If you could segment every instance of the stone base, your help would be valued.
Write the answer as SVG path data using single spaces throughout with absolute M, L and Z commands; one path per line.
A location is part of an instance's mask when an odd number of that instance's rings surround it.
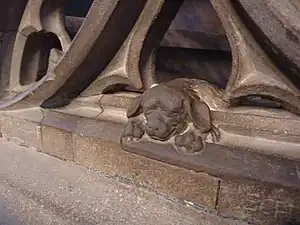
M 285 224 L 300 221 L 300 190 L 296 188 L 290 188 L 279 185 L 261 182 L 245 180 L 238 177 L 222 179 L 206 174 L 207 171 L 198 172 L 171 165 L 121 150 L 120 141 L 120 132 L 124 124 L 83 118 L 35 108 L 26 110 L 10 112 L 2 112 L 1 117 L 1 132 L 3 137 L 10 140 L 18 140 L 20 144 L 34 147 L 40 151 L 65 160 L 72 161 L 98 171 L 109 177 L 114 177 L 122 181 L 152 190 L 161 195 L 189 202 L 196 207 L 202 207 L 212 210 L 216 210 L 225 216 L 238 218 L 250 223 L 266 225 L 271 224 Z

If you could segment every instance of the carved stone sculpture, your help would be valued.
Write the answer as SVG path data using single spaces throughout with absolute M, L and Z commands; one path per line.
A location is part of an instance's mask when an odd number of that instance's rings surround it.
M 267 196 L 270 192 L 268 185 L 273 184 L 300 189 L 300 25 L 300 0 L 206 0 L 93 0 L 77 1 L 55 0 L 3 0 L 1 4 L 0 26 L 0 110 L 4 111 L 0 123 L 3 136 L 16 140 L 26 139 L 43 152 L 53 153 L 60 158 L 65 157 L 98 169 L 98 163 L 104 162 L 114 167 L 119 165 L 130 174 L 146 168 L 146 174 L 160 174 L 165 178 L 169 170 L 164 166 L 154 167 L 146 164 L 144 159 L 126 154 L 132 153 L 201 173 L 209 174 L 222 179 L 212 179 L 213 193 L 222 194 L 223 179 L 232 178 L 261 181 L 266 183 Z M 297 219 L 300 213 L 292 207 L 293 201 L 277 202 L 277 196 L 273 211 L 268 208 L 268 215 L 292 218 L 297 211 Z M 66 9 L 71 3 L 82 9 L 81 3 L 89 6 L 89 12 L 70 14 Z M 264 214 L 264 207 L 260 203 L 256 210 Z M 120 132 L 121 136 L 121 148 L 128 153 L 119 151 Z M 262 224 L 280 224 L 276 221 Z M 280 197 L 282 193 L 276 191 L 275 195 Z M 211 198 L 215 208 L 215 198 Z
M 222 92 L 217 88 L 206 82 L 201 80 L 179 78 L 166 83 L 155 86 L 144 92 L 144 94 L 134 99 L 127 112 L 129 120 L 125 128 L 122 136 L 127 141 L 136 141 L 142 138 L 145 134 L 151 139 L 163 142 L 169 140 L 174 143 L 177 149 L 192 153 L 201 151 L 204 146 L 204 142 L 210 134 L 213 141 L 217 141 L 220 137 L 218 130 L 212 123 L 210 106 L 220 108 L 225 106 L 225 102 L 221 98 Z

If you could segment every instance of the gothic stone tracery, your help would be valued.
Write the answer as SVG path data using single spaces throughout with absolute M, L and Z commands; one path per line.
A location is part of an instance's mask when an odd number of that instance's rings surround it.
M 292 23 L 293 18 L 284 16 L 279 6 L 272 1 L 262 0 L 251 3 L 241 0 L 211 0 L 210 2 L 217 13 L 226 33 L 231 48 L 232 58 L 232 70 L 226 87 L 222 89 L 200 79 L 180 78 L 164 83 L 157 83 L 155 61 L 160 43 L 184 1 L 180 0 L 94 0 L 86 18 L 79 18 L 80 25 L 71 39 L 65 27 L 64 1 L 20 0 L 23 6 L 19 20 L 15 26 L 16 33 L 11 42 L 9 67 L 5 62 L 6 72 L 1 72 L 2 84 L 0 107 L 6 110 L 15 110 L 32 107 L 41 107 L 87 117 L 111 119 L 115 113 L 122 116 L 126 109 L 128 118 L 122 117 L 119 121 L 126 121 L 122 139 L 122 146 L 127 149 L 128 144 L 153 143 L 164 146 L 172 146 L 180 153 L 195 153 L 205 151 L 210 144 L 216 144 L 228 147 L 270 152 L 299 159 L 299 125 L 300 104 L 299 81 L 297 75 L 299 51 L 294 50 L 299 47 L 298 36 L 298 26 Z M 280 42 L 269 32 L 273 27 L 265 27 L 251 9 L 259 7 L 274 13 L 268 15 L 274 24 L 286 24 L 275 28 L 280 29 L 287 27 L 286 34 Z M 290 1 L 281 1 L 296 18 L 300 10 Z M 129 108 L 120 101 L 115 100 L 122 98 L 131 104 Z M 291 65 L 290 69 L 283 68 L 279 61 Z M 102 104 L 106 97 L 112 99 Z M 279 56 L 276 60 L 271 53 Z M 265 34 L 260 34 L 257 29 Z M 282 47 L 287 44 L 287 49 Z M 259 137 L 254 143 L 255 137 Z

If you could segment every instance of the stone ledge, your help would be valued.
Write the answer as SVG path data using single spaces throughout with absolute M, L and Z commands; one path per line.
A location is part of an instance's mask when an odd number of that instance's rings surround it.
M 162 195 L 180 199 L 212 210 L 217 209 L 222 215 L 241 219 L 263 225 L 268 224 L 282 224 L 277 221 L 287 221 L 298 220 L 300 196 L 299 190 L 292 189 L 276 185 L 246 180 L 219 179 L 204 173 L 197 172 L 174 166 L 137 155 L 122 150 L 119 143 L 122 124 L 78 117 L 36 108 L 27 111 L 1 114 L 1 133 L 5 136 L 17 138 L 30 145 L 39 146 L 38 150 L 62 159 L 72 161 L 98 171 L 108 176 L 117 178 L 154 191 Z M 270 201 L 275 204 L 268 205 Z
M 39 144 L 38 150 L 64 160 L 74 161 L 89 168 L 94 169 L 113 177 L 133 183 L 138 186 L 141 186 L 172 198 L 177 198 L 203 206 L 213 210 L 216 207 L 217 195 L 219 187 L 219 179 L 210 176 L 204 173 L 198 173 L 166 164 L 150 159 L 123 151 L 120 146 L 120 131 L 124 125 L 105 121 L 96 120 L 49 111 L 37 108 L 29 113 L 20 114 L 15 112 L 8 116 L 8 112 L 0 114 L 1 118 L 1 132 L 5 135 L 13 136 L 21 139 L 29 145 L 33 143 L 34 145 Z M 26 135 L 24 129 L 32 130 Z M 33 127 L 39 127 L 41 130 L 33 129 Z
M 295 188 L 300 190 L 300 178 L 299 173 L 300 163 L 297 161 L 251 151 L 248 149 L 239 149 L 215 144 L 207 143 L 205 148 L 201 152 L 194 154 L 184 154 L 177 151 L 172 144 L 162 144 L 145 138 L 137 142 L 122 140 L 122 148 L 129 152 L 147 157 L 174 165 L 189 169 L 194 171 L 201 172 L 205 171 L 211 175 L 228 179 L 243 179 L 284 186 L 288 188 Z

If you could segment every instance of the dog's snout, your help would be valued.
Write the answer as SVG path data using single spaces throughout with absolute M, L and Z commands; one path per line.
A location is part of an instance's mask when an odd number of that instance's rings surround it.
M 147 130 L 148 130 L 150 135 L 158 134 L 162 134 L 166 133 L 168 129 L 167 130 L 167 125 L 162 121 L 157 121 L 153 122 L 147 123 Z
M 172 130 L 169 126 L 158 113 L 153 113 L 147 116 L 146 133 L 154 138 L 163 139 L 169 136 L 172 131 Z

